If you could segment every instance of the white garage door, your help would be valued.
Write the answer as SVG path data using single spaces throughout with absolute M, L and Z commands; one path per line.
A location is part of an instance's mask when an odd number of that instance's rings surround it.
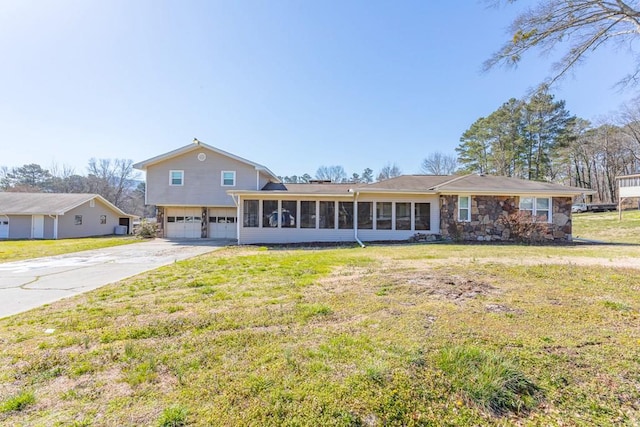
M 171 238 L 201 238 L 201 208 L 168 208 L 166 215 L 167 224 L 166 233 L 166 237 Z
M 234 239 L 237 237 L 237 226 L 236 209 L 216 208 L 218 209 L 210 209 L 209 214 L 209 238 Z
M 9 234 L 9 219 L 5 217 L 0 217 L 0 238 L 8 238 Z

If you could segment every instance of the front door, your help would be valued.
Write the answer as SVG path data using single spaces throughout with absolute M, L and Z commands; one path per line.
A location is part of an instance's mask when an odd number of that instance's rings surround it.
M 44 215 L 33 215 L 32 218 L 32 231 L 31 238 L 36 239 L 42 239 L 44 236 Z

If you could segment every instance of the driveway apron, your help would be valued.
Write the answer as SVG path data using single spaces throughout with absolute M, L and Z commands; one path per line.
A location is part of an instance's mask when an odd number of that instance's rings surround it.
M 0 264 L 0 318 L 19 313 L 64 298 L 83 293 L 120 280 L 182 260 L 213 251 L 226 245 L 229 241 L 209 240 L 188 240 L 178 241 L 162 239 L 155 239 L 149 241 L 107 248 Z

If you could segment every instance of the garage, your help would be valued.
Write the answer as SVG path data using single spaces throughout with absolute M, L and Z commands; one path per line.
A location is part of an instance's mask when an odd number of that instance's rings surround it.
M 0 217 L 0 239 L 5 239 L 9 237 L 9 218 L 7 217 Z
M 236 239 L 237 233 L 237 224 L 236 209 L 222 208 L 209 208 L 209 237 L 219 239 Z
M 201 208 L 168 208 L 166 216 L 167 225 L 166 230 L 166 238 L 201 238 Z

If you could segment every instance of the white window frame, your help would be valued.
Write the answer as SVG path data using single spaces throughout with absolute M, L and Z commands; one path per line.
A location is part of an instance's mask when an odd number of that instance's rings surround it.
M 520 196 L 518 205 L 519 211 L 524 212 L 531 212 L 533 222 L 538 222 L 537 216 L 538 206 L 537 201 L 541 199 L 546 199 L 548 202 L 548 208 L 541 211 L 547 211 L 547 219 L 546 223 L 552 223 L 553 197 L 546 197 L 524 196 Z M 523 199 L 532 199 L 532 209 L 522 209 L 522 203 Z
M 457 210 L 457 218 L 458 222 L 470 222 L 471 220 L 471 196 L 469 195 L 464 195 L 466 196 L 459 195 L 458 197 Z M 468 200 L 466 208 L 462 208 L 461 205 L 461 199 L 466 199 Z M 467 213 L 466 218 L 462 218 L 461 213 L 462 209 L 466 209 Z
M 183 186 L 184 184 L 184 170 L 170 170 L 169 173 L 169 185 L 172 186 Z M 173 181 L 173 173 L 180 173 L 180 179 L 181 177 L 180 184 L 174 184 Z
M 235 187 L 236 183 L 236 171 L 221 171 L 221 186 L 226 187 Z M 225 184 L 225 174 L 228 174 L 231 173 L 233 177 L 233 183 L 231 184 Z

